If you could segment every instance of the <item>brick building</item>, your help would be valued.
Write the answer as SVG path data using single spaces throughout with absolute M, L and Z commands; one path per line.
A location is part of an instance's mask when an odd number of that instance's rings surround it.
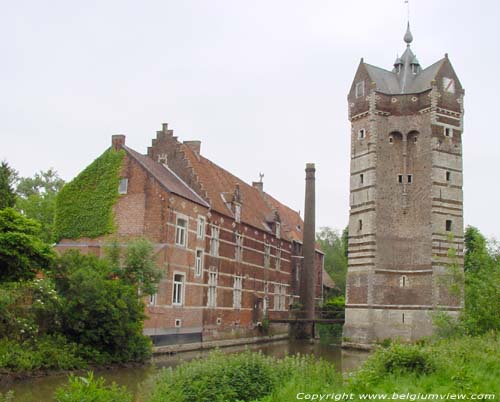
M 147 299 L 145 333 L 151 336 L 157 346 L 205 342 L 235 338 L 257 337 L 262 334 L 261 324 L 265 315 L 270 318 L 286 318 L 292 303 L 300 301 L 301 285 L 304 281 L 302 242 L 304 224 L 299 214 L 281 203 L 264 191 L 262 181 L 249 185 L 201 155 L 201 143 L 197 141 L 180 142 L 165 123 L 144 156 L 126 146 L 124 135 L 113 135 L 112 146 L 116 149 L 125 151 L 120 177 L 119 197 L 114 207 L 116 234 L 122 239 L 145 237 L 155 244 L 158 260 L 165 272 L 157 294 Z M 60 252 L 71 247 L 101 255 L 106 236 L 96 238 L 62 239 L 57 246 Z M 322 293 L 323 254 L 315 250 L 315 300 L 319 303 Z M 275 324 L 272 332 L 287 334 L 287 324 Z
M 447 55 L 424 70 L 409 46 L 413 39 L 408 25 L 404 40 L 407 46 L 402 56 L 397 58 L 391 71 L 370 65 L 361 60 L 348 96 L 351 140 L 350 206 L 346 319 L 344 334 L 347 343 L 364 344 L 387 338 L 413 340 L 432 334 L 431 311 L 442 310 L 454 315 L 461 308 L 463 301 L 450 293 L 444 279 L 447 275 L 446 265 L 454 262 L 463 267 L 463 218 L 462 163 L 463 105 L 464 91 Z M 457 258 L 449 259 L 448 253 L 449 248 L 457 250 Z

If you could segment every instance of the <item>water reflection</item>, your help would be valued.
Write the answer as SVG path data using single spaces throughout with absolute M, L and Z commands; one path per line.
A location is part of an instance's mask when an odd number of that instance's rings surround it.
M 358 367 L 368 357 L 368 353 L 349 350 L 343 350 L 336 344 L 301 341 L 292 341 L 287 340 L 269 343 L 222 348 L 223 353 L 237 353 L 247 349 L 263 352 L 263 354 L 280 358 L 290 355 L 300 354 L 317 356 L 334 363 L 337 370 L 350 371 Z M 95 372 L 95 376 L 102 376 L 109 382 L 115 382 L 120 385 L 125 385 L 134 395 L 139 396 L 140 386 L 161 367 L 174 367 L 185 361 L 206 356 L 210 351 L 195 351 L 181 353 L 174 355 L 165 355 L 155 356 L 152 360 L 152 364 L 139 367 L 123 368 L 115 368 L 107 370 L 99 370 Z M 20 381 L 7 385 L 0 385 L 0 392 L 6 392 L 11 389 L 15 392 L 15 401 L 24 402 L 46 402 L 53 401 L 53 393 L 57 387 L 66 383 L 67 375 L 57 375 Z

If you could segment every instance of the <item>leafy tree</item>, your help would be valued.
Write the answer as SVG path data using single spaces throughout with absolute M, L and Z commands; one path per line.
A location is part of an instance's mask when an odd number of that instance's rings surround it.
M 0 165 L 0 210 L 9 207 L 14 207 L 16 200 L 16 196 L 14 190 L 14 185 L 17 179 L 17 172 L 9 166 L 6 161 L 2 161 Z
M 137 290 L 119 279 L 110 279 L 111 268 L 109 263 L 92 255 L 84 256 L 75 251 L 70 251 L 64 255 L 58 265 L 57 275 L 64 273 L 68 277 L 58 281 L 59 290 L 64 300 L 62 320 L 62 332 L 68 339 L 77 343 L 97 350 L 108 356 L 110 361 L 120 362 L 131 361 L 142 361 L 151 354 L 151 341 L 142 334 L 144 314 L 144 304 L 137 296 Z
M 115 275 L 129 285 L 133 285 L 138 290 L 138 294 L 143 295 L 151 295 L 157 293 L 158 284 L 163 274 L 158 267 L 154 254 L 154 245 L 145 238 L 140 238 L 129 242 L 126 246 L 122 256 L 121 248 L 116 239 L 108 245 L 106 249 L 107 257 L 111 264 Z
M 59 191 L 64 186 L 64 181 L 60 178 L 55 170 L 51 169 L 45 171 L 41 171 L 32 177 L 20 178 L 16 191 L 18 195 L 16 204 L 16 208 L 29 218 L 35 219 L 41 223 L 42 227 L 42 235 L 45 241 L 50 242 L 54 240 L 54 225 L 56 205 L 56 197 Z
M 488 247 L 488 242 L 478 229 L 472 226 L 467 226 L 465 232 L 464 238 L 465 246 L 464 265 L 464 269 L 466 272 L 475 271 L 486 266 L 490 266 L 493 262 L 492 256 L 489 254 Z
M 323 251 L 325 253 L 324 262 L 325 269 L 336 284 L 338 294 L 344 294 L 345 288 L 347 269 L 347 229 L 343 231 L 342 235 L 336 230 L 326 227 L 322 227 L 317 235 L 317 239 L 320 243 Z
M 54 260 L 55 255 L 51 247 L 40 238 L 40 226 L 36 221 L 26 218 L 10 207 L 0 211 L 0 282 L 25 280 L 34 278 L 37 272 L 50 269 Z

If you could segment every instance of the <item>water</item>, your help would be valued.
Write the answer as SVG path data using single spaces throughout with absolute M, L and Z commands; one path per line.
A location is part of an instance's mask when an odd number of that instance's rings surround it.
M 260 351 L 264 354 L 280 358 L 287 355 L 304 354 L 311 354 L 333 362 L 339 371 L 351 371 L 361 365 L 368 356 L 366 352 L 343 350 L 337 345 L 325 343 L 311 343 L 307 341 L 298 341 L 287 340 L 268 343 L 233 347 L 220 349 L 225 353 L 235 353 L 240 352 L 248 348 L 255 351 Z M 209 351 L 183 352 L 175 355 L 163 355 L 154 357 L 151 364 L 137 367 L 123 368 L 116 368 L 105 370 L 95 370 L 95 376 L 101 376 L 110 382 L 115 382 L 120 385 L 125 385 L 135 396 L 140 396 L 140 386 L 161 367 L 174 367 L 184 361 L 188 361 L 198 357 L 206 356 Z M 61 385 L 65 384 L 67 380 L 67 374 L 62 375 L 55 375 L 18 381 L 5 385 L 0 385 L 0 392 L 4 393 L 10 390 L 15 391 L 15 402 L 52 402 L 54 390 Z

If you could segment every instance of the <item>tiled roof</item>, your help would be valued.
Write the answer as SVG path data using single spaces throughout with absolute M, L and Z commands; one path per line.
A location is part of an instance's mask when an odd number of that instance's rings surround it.
M 206 192 L 212 209 L 225 215 L 234 216 L 229 206 L 226 202 L 231 203 L 231 196 L 238 184 L 241 196 L 241 221 L 262 230 L 270 230 L 267 223 L 273 218 L 276 209 L 280 216 L 282 237 L 291 240 L 302 241 L 302 234 L 303 222 L 298 212 L 292 210 L 269 195 L 250 185 L 206 158 L 196 153 L 187 145 L 181 143 L 181 148 L 188 160 L 202 187 Z
M 324 287 L 332 289 L 336 288 L 336 284 L 335 283 L 332 279 L 328 273 L 325 269 L 323 269 L 322 274 L 322 282 Z
M 127 153 L 131 157 L 135 160 L 159 182 L 167 190 L 182 197 L 204 206 L 209 207 L 206 201 L 204 200 L 197 194 L 181 179 L 168 167 L 153 160 L 147 156 L 141 154 L 124 145 L 123 148 Z

